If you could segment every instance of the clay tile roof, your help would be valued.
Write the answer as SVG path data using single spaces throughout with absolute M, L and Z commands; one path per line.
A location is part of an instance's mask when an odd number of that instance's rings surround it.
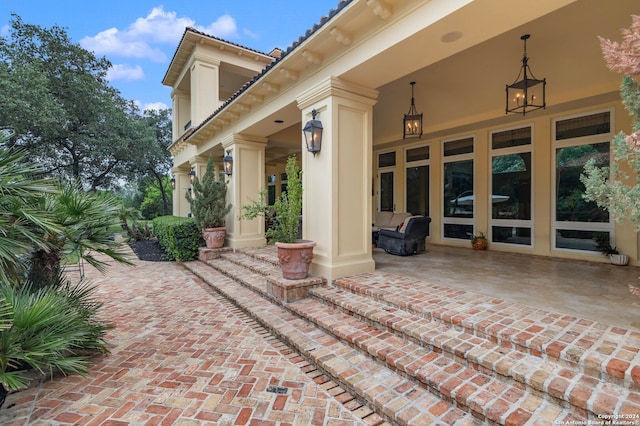
M 217 115 L 223 111 L 227 106 L 270 71 L 274 66 L 283 60 L 307 39 L 321 28 L 354 0 L 340 0 L 336 8 L 331 10 L 327 16 L 323 16 L 318 23 L 314 24 L 312 28 L 306 31 L 304 35 L 295 40 L 283 53 L 280 49 L 276 49 L 282 54 L 278 56 L 274 55 L 275 60 L 266 66 L 263 70 L 255 76 L 215 110 L 212 114 L 202 121 L 186 139 L 196 133 L 199 129 L 203 127 Z M 222 42 L 230 43 L 212 36 L 207 36 Z M 188 29 L 203 35 L 207 35 L 196 30 L 192 29 Z M 235 45 L 243 48 L 243 46 Z

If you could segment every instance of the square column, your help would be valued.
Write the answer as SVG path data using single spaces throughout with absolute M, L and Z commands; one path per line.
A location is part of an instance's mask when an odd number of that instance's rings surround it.
M 302 127 L 311 117 L 311 112 L 314 108 L 318 113 L 316 118 L 322 122 L 323 128 L 322 149 L 315 157 L 307 151 L 302 133 L 303 205 L 303 238 L 317 242 L 310 272 L 330 280 L 344 276 L 376 270 L 372 255 L 372 210 L 371 206 L 372 164 L 372 122 L 373 108 L 378 94 L 376 90 L 349 83 L 336 78 L 329 78 L 298 98 L 298 105 L 302 112 Z
M 228 181 L 228 199 L 232 206 L 231 210 L 226 219 L 227 235 L 227 245 L 233 248 L 254 247 L 264 246 L 266 242 L 264 234 L 264 218 L 260 217 L 253 220 L 246 220 L 240 219 L 242 205 L 248 204 L 250 200 L 259 200 L 260 192 L 265 189 L 265 148 L 267 139 L 234 134 L 221 144 L 225 153 L 229 150 L 233 160 L 233 168 L 232 175 L 227 177 Z
M 182 169 L 173 169 L 173 176 L 175 179 L 175 189 L 172 191 L 173 215 L 176 216 L 186 217 L 190 211 L 190 207 L 185 197 L 185 195 L 190 187 L 190 182 L 188 172 Z

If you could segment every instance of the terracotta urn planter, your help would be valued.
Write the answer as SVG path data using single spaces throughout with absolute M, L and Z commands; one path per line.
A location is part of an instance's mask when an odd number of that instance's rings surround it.
M 305 240 L 299 240 L 294 243 L 286 243 L 276 242 L 275 244 L 278 249 L 278 257 L 281 267 L 283 278 L 291 280 L 297 280 L 307 278 L 310 264 L 313 258 L 313 250 L 317 242 Z
M 486 250 L 488 246 L 488 241 L 485 239 L 477 239 L 476 241 L 472 243 L 472 248 L 475 250 Z
M 225 239 L 226 233 L 226 227 L 218 227 L 216 228 L 205 228 L 203 231 L 203 237 L 205 241 L 207 248 L 219 248 L 223 247 Z

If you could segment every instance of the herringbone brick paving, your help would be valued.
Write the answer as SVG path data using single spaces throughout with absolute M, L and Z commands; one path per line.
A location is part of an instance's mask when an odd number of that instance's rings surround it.
M 381 418 L 358 402 L 257 324 L 175 263 L 169 262 L 154 263 L 136 261 L 136 267 L 113 265 L 105 277 L 90 269 L 86 275 L 98 286 L 99 296 L 104 303 L 102 316 L 117 326 L 107 335 L 112 355 L 96 359 L 87 377 L 73 376 L 45 380 L 26 390 L 11 394 L 0 412 L 0 424 L 8 426 L 29 425 L 220 425 L 336 425 L 383 424 Z

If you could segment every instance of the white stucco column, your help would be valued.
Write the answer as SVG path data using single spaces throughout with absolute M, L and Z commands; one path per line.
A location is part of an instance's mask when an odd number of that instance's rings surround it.
M 186 194 L 190 185 L 188 170 L 173 168 L 173 176 L 175 179 L 175 189 L 173 189 L 173 215 L 176 216 L 186 217 L 190 211 L 190 207 L 185 197 Z
M 315 275 L 323 276 L 330 280 L 343 276 L 375 270 L 375 264 L 372 257 L 371 233 L 372 137 L 372 120 L 373 108 L 378 94 L 376 90 L 359 86 L 334 78 L 330 78 L 300 96 L 297 100 L 303 116 L 302 125 L 311 119 L 311 112 L 314 108 L 319 114 L 316 118 L 323 123 L 323 136 L 322 149 L 315 157 L 307 151 L 302 133 L 303 205 L 303 238 L 317 242 L 310 271 Z
M 264 235 L 264 220 L 261 216 L 251 221 L 240 219 L 242 205 L 248 204 L 249 200 L 258 200 L 260 191 L 265 190 L 265 147 L 268 140 L 264 138 L 235 134 L 221 143 L 225 154 L 228 150 L 233 159 L 233 170 L 232 175 L 228 177 L 228 200 L 232 204 L 232 208 L 226 219 L 227 235 L 226 245 L 235 248 L 264 246 L 266 242 Z
M 201 53 L 195 53 L 190 66 L 191 78 L 190 93 L 191 91 L 191 118 L 192 126 L 196 126 L 209 116 L 220 104 L 219 71 L 220 61 L 214 58 Z

